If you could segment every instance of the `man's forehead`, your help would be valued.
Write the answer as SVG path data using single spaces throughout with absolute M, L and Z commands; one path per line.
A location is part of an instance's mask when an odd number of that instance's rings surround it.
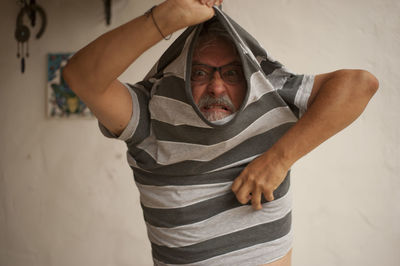
M 194 50 L 201 51 L 208 48 L 226 48 L 230 47 L 231 50 L 237 52 L 235 44 L 230 40 L 222 36 L 211 36 L 209 37 L 199 38 L 198 42 Z
M 235 60 L 237 59 L 233 60 L 222 66 L 221 67 L 232 65 L 238 66 L 239 65 L 241 66 L 242 64 L 240 60 L 239 59 Z M 192 65 L 202 65 L 211 67 L 215 67 L 210 65 L 205 64 L 200 60 L 193 59 L 192 61 Z
M 230 62 L 225 62 L 224 64 L 232 63 L 236 63 L 241 64 L 241 61 L 235 45 L 232 42 L 221 37 L 222 38 L 213 38 L 208 40 L 204 40 L 196 45 L 194 50 L 192 64 L 201 63 L 205 63 L 204 61 L 209 59 L 213 60 L 224 59 L 228 60 Z

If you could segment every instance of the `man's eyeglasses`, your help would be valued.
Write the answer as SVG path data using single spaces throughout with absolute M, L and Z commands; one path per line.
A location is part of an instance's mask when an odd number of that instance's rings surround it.
M 219 67 L 215 67 L 204 64 L 193 64 L 191 74 L 191 80 L 197 82 L 209 82 L 213 79 L 215 71 L 218 71 L 222 79 L 226 82 L 230 84 L 236 84 L 242 82 L 244 78 L 243 72 L 241 64 L 234 63 L 226 65 Z

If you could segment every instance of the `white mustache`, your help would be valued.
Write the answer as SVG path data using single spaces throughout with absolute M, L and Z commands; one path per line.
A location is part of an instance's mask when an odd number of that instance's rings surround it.
M 215 98 L 208 95 L 204 95 L 199 101 L 198 106 L 200 110 L 207 120 L 212 121 L 216 121 L 224 118 L 230 115 L 230 114 L 216 110 L 210 110 L 204 111 L 204 109 L 209 109 L 206 107 L 210 106 L 215 105 L 220 105 L 224 107 L 229 111 L 232 113 L 236 112 L 236 109 L 231 100 L 227 95 L 224 95 L 218 98 Z
M 206 94 L 200 99 L 198 105 L 199 109 L 209 106 L 216 105 L 221 105 L 225 107 L 230 111 L 233 113 L 237 110 L 236 109 L 229 97 L 226 95 L 222 95 L 221 97 L 215 98 L 210 96 Z

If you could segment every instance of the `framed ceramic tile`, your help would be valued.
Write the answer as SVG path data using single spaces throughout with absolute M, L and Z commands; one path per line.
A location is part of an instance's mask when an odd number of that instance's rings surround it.
M 90 110 L 68 86 L 61 75 L 63 67 L 65 66 L 68 60 L 72 55 L 72 53 L 56 53 L 47 55 L 48 63 L 48 70 L 47 93 L 47 116 L 50 118 L 92 118 L 94 117 Z

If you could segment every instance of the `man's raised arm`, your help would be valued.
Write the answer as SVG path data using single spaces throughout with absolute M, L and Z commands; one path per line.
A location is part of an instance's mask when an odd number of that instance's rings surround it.
M 300 120 L 290 129 L 268 150 L 263 154 L 251 162 L 242 172 L 232 185 L 232 189 L 239 201 L 244 204 L 251 200 L 254 209 L 261 209 L 261 199 L 262 193 L 269 202 L 274 199 L 273 192 L 282 182 L 291 166 L 299 159 L 329 138 L 352 123 L 363 111 L 372 97 L 379 87 L 379 81 L 370 73 L 363 70 L 340 70 L 334 72 L 316 75 L 314 85 L 308 103 L 308 109 Z
M 121 83 L 117 79 L 139 56 L 162 39 L 161 33 L 166 36 L 182 28 L 200 23 L 212 17 L 214 13 L 212 6 L 221 4 L 222 0 L 167 0 L 152 10 L 156 25 L 150 16 L 143 15 L 117 28 L 102 35 L 75 54 L 69 61 L 63 71 L 63 77 L 70 87 L 87 105 L 103 125 L 116 135 L 120 134 L 129 122 L 132 111 L 132 100 L 126 87 Z

